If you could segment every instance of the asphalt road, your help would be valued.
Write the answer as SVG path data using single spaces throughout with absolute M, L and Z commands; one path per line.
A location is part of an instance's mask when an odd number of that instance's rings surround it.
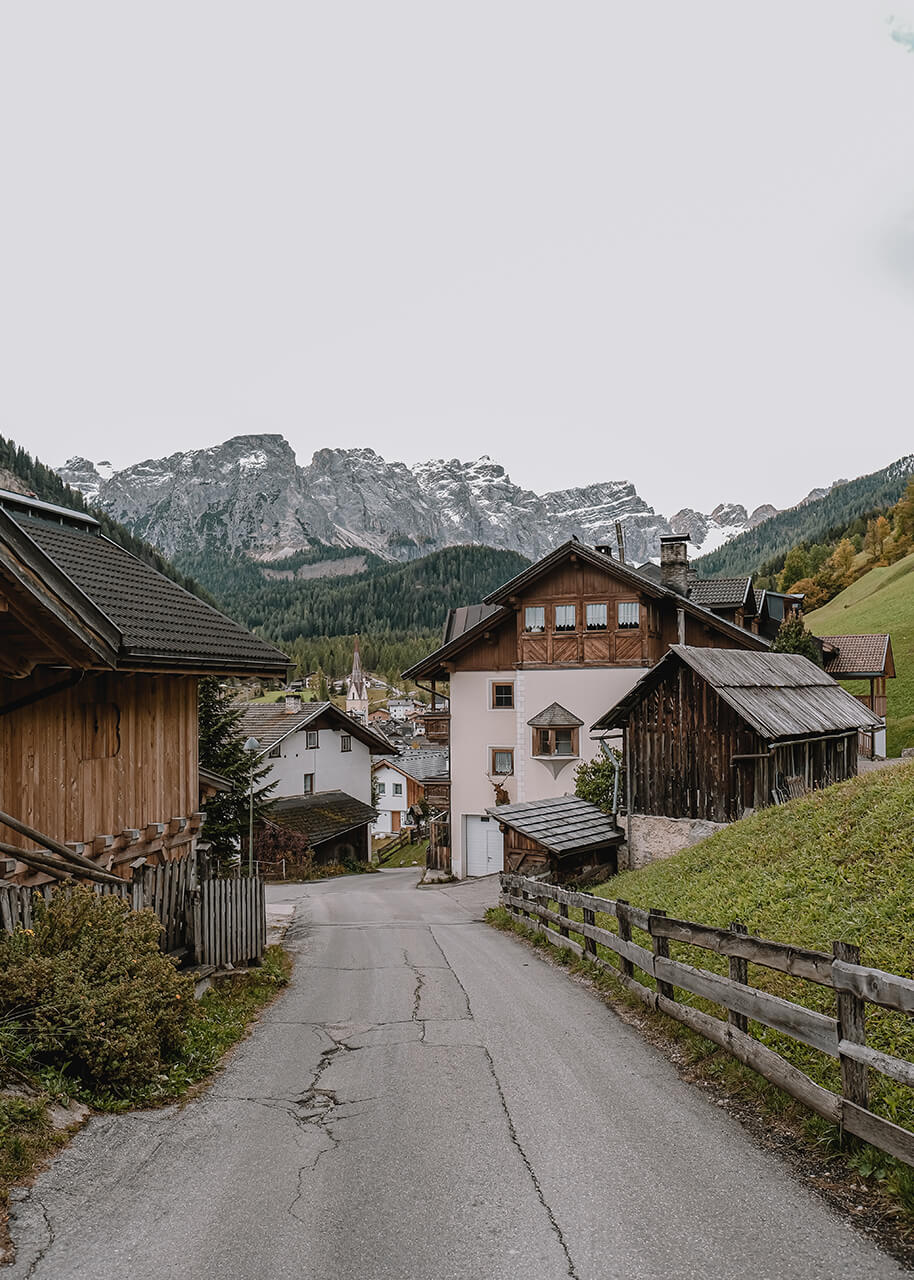
M 838 1219 L 699 1091 L 680 1081 L 670 1064 L 590 994 L 517 942 L 479 922 L 496 889 L 491 881 L 417 891 L 415 871 L 403 870 L 272 892 L 301 898 L 288 940 L 297 953 L 294 980 L 206 1093 L 184 1108 L 93 1119 L 14 1209 L 13 1233 L 19 1252 L 9 1276 L 57 1280 L 511 1280 L 642 1280 L 872 1280 L 907 1274 Z

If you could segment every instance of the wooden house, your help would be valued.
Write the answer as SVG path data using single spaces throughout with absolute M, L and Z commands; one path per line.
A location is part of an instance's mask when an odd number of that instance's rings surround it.
M 131 862 L 182 855 L 191 848 L 200 828 L 196 685 L 201 675 L 285 677 L 289 662 L 283 654 L 105 537 L 92 516 L 0 491 L 0 811 L 62 843 L 77 845 L 103 865 L 128 874 Z M 28 837 L 0 823 L 0 841 L 16 849 L 33 847 Z M 19 861 L 16 877 L 28 877 L 28 868 Z
M 857 695 L 867 708 L 875 713 L 881 724 L 876 730 L 861 732 L 858 744 L 860 754 L 868 758 L 884 758 L 886 754 L 886 731 L 887 699 L 886 680 L 896 675 L 891 638 L 886 632 L 854 635 L 831 635 L 817 637 L 822 645 L 824 670 L 838 681 L 865 681 L 869 683 L 869 693 Z
M 727 824 L 751 811 L 853 776 L 857 773 L 857 734 L 874 725 L 874 715 L 811 661 L 797 655 L 673 646 L 668 654 L 592 726 L 595 732 L 623 730 L 628 812 L 637 830 L 631 827 L 630 852 L 636 864 L 645 841 L 666 842 L 663 852 L 674 852 L 675 834 L 667 820 L 679 823 L 680 847 L 707 833 L 706 824 Z
M 768 641 L 688 598 L 687 539 L 675 537 L 663 540 L 658 578 L 646 575 L 604 551 L 570 540 L 499 588 L 480 604 L 451 611 L 440 647 L 404 674 L 434 696 L 425 720 L 428 739 L 450 747 L 451 799 L 447 846 L 439 841 L 429 867 L 461 877 L 501 869 L 504 845 L 487 812 L 490 807 L 562 796 L 573 789 L 575 769 L 600 750 L 586 729 L 600 708 L 612 705 L 675 644 L 767 651 Z M 446 681 L 450 703 L 442 710 L 436 695 Z
M 490 808 L 487 815 L 497 823 L 504 838 L 504 870 L 525 875 L 548 875 L 551 884 L 598 874 L 602 877 L 617 873 L 617 849 L 624 836 L 614 820 L 594 805 L 574 795 L 566 795 L 542 800 Z

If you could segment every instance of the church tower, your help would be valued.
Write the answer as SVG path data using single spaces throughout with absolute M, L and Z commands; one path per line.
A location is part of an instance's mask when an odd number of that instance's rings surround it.
M 362 669 L 361 664 L 358 634 L 355 638 L 352 670 L 348 679 L 347 686 L 346 712 L 367 724 L 369 710 L 368 685 Z

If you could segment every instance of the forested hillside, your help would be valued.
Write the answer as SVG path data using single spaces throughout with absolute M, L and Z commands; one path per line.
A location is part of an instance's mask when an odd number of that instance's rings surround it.
M 828 544 L 839 538 L 854 521 L 881 513 L 899 500 L 914 469 L 914 455 L 909 455 L 880 470 L 835 487 L 823 497 L 780 513 L 739 535 L 711 554 L 696 560 L 695 564 L 701 577 L 730 576 L 760 572 L 768 573 L 785 558 L 790 549 L 799 545 Z

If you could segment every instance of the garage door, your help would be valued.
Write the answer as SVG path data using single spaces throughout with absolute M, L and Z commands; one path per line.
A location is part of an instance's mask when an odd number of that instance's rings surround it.
M 503 837 L 497 822 L 487 817 L 467 815 L 466 823 L 467 876 L 483 876 L 501 871 L 503 867 Z

